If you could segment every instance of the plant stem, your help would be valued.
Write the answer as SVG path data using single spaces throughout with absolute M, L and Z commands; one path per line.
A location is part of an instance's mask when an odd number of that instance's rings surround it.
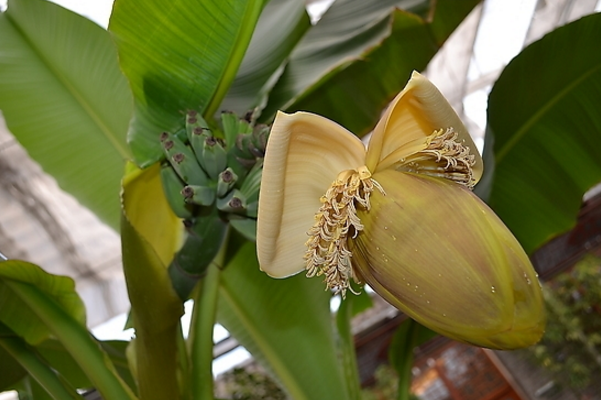
M 336 318 L 336 325 L 340 339 L 340 356 L 348 392 L 349 400 L 361 400 L 361 390 L 354 338 L 351 331 L 352 307 L 353 298 L 350 297 L 343 301 L 338 311 Z
M 180 400 L 191 400 L 191 395 L 187 389 L 185 388 L 189 388 L 191 380 L 188 349 L 187 348 L 181 323 L 178 326 L 177 351 L 179 368 L 181 372 L 181 378 L 180 387 L 182 388 L 180 391 Z
M 212 367 L 213 357 L 213 330 L 215 322 L 220 278 L 227 247 L 227 233 L 221 248 L 207 270 L 207 274 L 197 289 L 194 299 L 194 308 L 191 323 L 189 339 L 191 362 L 191 383 L 190 389 L 192 400 L 212 400 L 214 395 Z
M 23 340 L 17 337 L 0 337 L 0 346 L 4 348 L 40 385 L 52 398 L 59 399 L 82 399 L 82 397 L 76 392 L 74 388 L 70 387 L 56 375 L 56 373 L 33 351 L 29 348 Z
M 419 324 L 410 319 L 408 322 L 410 325 L 408 329 L 407 338 L 405 342 L 405 348 L 403 353 L 405 356 L 402 363 L 398 369 L 399 379 L 397 400 L 410 400 L 410 388 L 411 384 L 413 360 L 414 360 L 413 351 L 416 345 L 418 336 Z

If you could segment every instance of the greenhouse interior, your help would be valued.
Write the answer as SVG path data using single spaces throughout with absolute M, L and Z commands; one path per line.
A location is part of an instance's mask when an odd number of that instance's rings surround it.
M 601 46 L 601 0 L 186 0 L 166 3 L 153 0 L 0 0 L 0 400 L 86 399 L 91 400 L 255 400 L 601 400 Z

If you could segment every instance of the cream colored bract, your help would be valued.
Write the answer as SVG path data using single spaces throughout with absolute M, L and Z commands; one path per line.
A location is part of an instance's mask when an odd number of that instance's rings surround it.
M 279 112 L 273 125 L 266 153 L 260 198 L 257 241 L 259 259 L 262 270 L 274 277 L 285 277 L 304 270 L 303 256 L 306 250 L 307 233 L 313 225 L 314 216 L 321 206 L 320 199 L 343 170 L 355 170 L 365 165 L 371 173 L 388 168 L 392 168 L 401 161 L 427 148 L 427 139 L 436 131 L 451 128 L 457 133 L 458 139 L 473 151 L 476 147 L 463 124 L 451 107 L 435 86 L 418 73 L 414 73 L 406 87 L 393 101 L 375 128 L 368 150 L 358 138 L 336 123 L 314 114 L 300 112 L 290 115 Z M 482 161 L 476 150 L 474 154 L 473 179 L 476 183 L 482 173 Z
M 345 296 L 353 280 L 359 284 L 367 282 L 385 299 L 421 323 L 457 340 L 494 348 L 522 347 L 537 342 L 544 326 L 542 299 L 533 268 L 517 241 L 500 220 L 470 191 L 482 175 L 482 160 L 468 132 L 452 108 L 434 85 L 416 72 L 406 86 L 392 102 L 374 129 L 368 148 L 351 133 L 328 119 L 309 113 L 277 114 L 267 147 L 258 209 L 257 250 L 261 269 L 272 277 L 281 278 L 306 270 L 308 276 L 325 275 L 326 287 Z

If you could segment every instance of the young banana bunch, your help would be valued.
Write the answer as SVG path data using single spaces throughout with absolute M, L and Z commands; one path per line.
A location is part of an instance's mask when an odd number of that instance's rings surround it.
M 201 278 L 224 242 L 228 224 L 249 240 L 255 240 L 258 197 L 261 179 L 263 160 L 269 129 L 266 125 L 255 125 L 248 119 L 241 119 L 232 113 L 223 113 L 221 117 L 223 132 L 213 131 L 199 113 L 191 111 L 186 114 L 185 127 L 174 133 L 164 132 L 159 136 L 165 155 L 161 176 L 166 197 L 175 214 L 184 220 L 187 236 L 182 248 L 175 256 L 168 269 L 175 289 L 183 300 L 187 297 L 197 281 Z

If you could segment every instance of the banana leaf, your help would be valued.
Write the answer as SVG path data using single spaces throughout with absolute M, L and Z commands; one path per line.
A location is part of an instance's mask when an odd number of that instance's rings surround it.
M 119 185 L 126 159 L 130 159 L 130 152 L 126 143 L 126 133 L 132 110 L 132 98 L 125 79 L 119 69 L 116 52 L 109 34 L 94 23 L 55 4 L 40 0 L 9 0 L 7 11 L 0 13 L 0 106 L 9 129 L 44 170 L 55 178 L 62 189 L 70 193 L 105 222 L 115 229 L 119 227 Z
M 601 180 L 601 114 L 598 106 L 601 102 L 601 53 L 597 46 L 601 33 L 601 14 L 594 14 L 557 29 L 525 49 L 506 67 L 494 86 L 489 98 L 488 118 L 489 128 L 494 136 L 494 151 L 496 167 L 489 203 L 520 241 L 527 252 L 531 253 L 548 240 L 574 226 L 584 193 Z

